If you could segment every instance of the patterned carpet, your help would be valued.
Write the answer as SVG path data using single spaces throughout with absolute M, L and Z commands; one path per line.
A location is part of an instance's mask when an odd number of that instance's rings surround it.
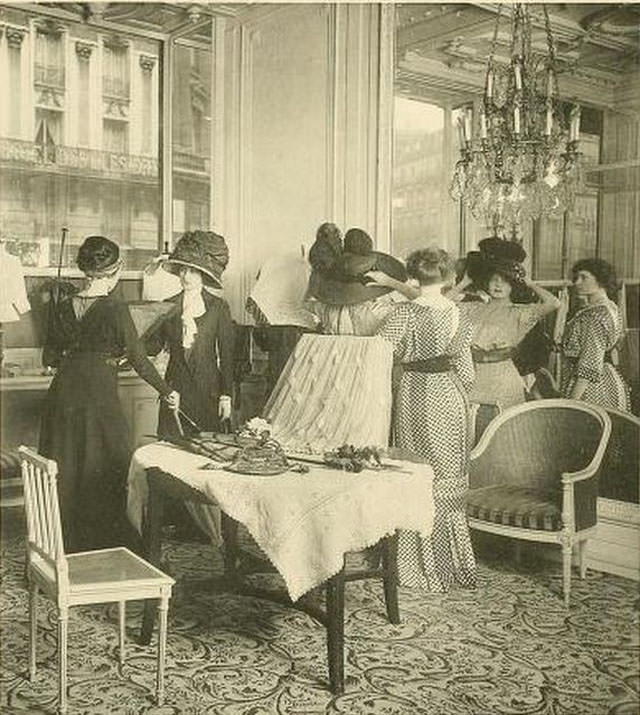
M 69 660 L 69 713 L 270 715 L 341 713 L 349 715 L 637 715 L 640 680 L 637 583 L 591 571 L 585 581 L 575 580 L 570 613 L 561 606 L 559 566 L 517 565 L 510 559 L 482 560 L 478 590 L 434 595 L 401 590 L 402 625 L 392 626 L 386 622 L 381 584 L 374 581 L 347 584 L 346 609 L 346 673 L 349 681 L 344 696 L 334 697 L 328 692 L 324 629 L 306 615 L 271 603 L 212 590 L 210 579 L 220 572 L 221 561 L 207 544 L 173 541 L 166 546 L 163 557 L 165 567 L 178 581 L 170 607 L 167 673 L 167 705 L 158 709 L 151 700 L 155 671 L 155 642 L 147 648 L 135 644 L 141 616 L 141 604 L 130 605 L 127 622 L 128 656 L 121 673 L 117 661 L 117 607 L 98 606 L 73 609 L 70 621 Z M 21 535 L 5 533 L 2 546 L 0 709 L 1 713 L 50 713 L 55 711 L 56 675 L 54 611 L 43 598 L 39 610 L 38 677 L 32 685 L 25 679 L 28 628 Z M 277 576 L 266 577 L 275 585 Z

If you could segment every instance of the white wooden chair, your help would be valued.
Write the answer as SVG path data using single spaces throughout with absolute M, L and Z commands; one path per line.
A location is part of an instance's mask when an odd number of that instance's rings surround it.
M 36 609 L 39 590 L 55 602 L 58 610 L 59 713 L 67 713 L 67 641 L 68 611 L 71 606 L 96 603 L 119 602 L 119 652 L 120 664 L 124 663 L 125 613 L 126 600 L 159 599 L 159 615 L 160 623 L 158 645 L 156 695 L 158 705 L 162 704 L 164 697 L 164 672 L 168 605 L 174 580 L 124 547 L 84 552 L 66 555 L 64 550 L 57 489 L 57 466 L 55 462 L 44 458 L 26 447 L 19 447 L 27 527 L 27 576 L 29 588 L 29 676 L 32 681 L 36 673 Z

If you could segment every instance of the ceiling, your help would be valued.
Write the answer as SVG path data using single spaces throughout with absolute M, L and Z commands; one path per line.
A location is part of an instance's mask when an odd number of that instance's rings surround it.
M 510 45 L 510 3 L 412 3 L 395 3 L 396 29 L 396 91 L 405 96 L 441 104 L 462 104 L 482 91 L 486 60 L 491 46 L 497 15 L 501 17 L 496 47 L 496 57 L 504 56 Z M 629 110 L 640 113 L 640 28 L 640 3 L 613 3 L 587 4 L 568 2 L 548 5 L 561 74 L 561 92 L 586 103 L 624 106 Z M 108 29 L 128 29 L 150 37 L 180 37 L 210 43 L 210 18 L 215 15 L 224 15 L 242 20 L 275 6 L 269 3 L 171 2 L 66 2 L 48 3 L 20 4 L 35 11 Z M 529 4 L 533 27 L 533 48 L 544 52 L 546 47 L 542 4 Z
M 411 4 L 396 5 L 396 82 L 399 93 L 439 103 L 462 103 L 482 90 L 487 57 L 490 51 L 500 3 Z M 548 5 L 561 79 L 561 87 L 583 100 L 603 101 L 607 104 L 616 104 L 616 90 L 627 91 L 627 85 L 640 83 L 640 4 L 595 4 L 563 3 Z M 543 5 L 529 4 L 532 20 L 532 48 L 542 53 L 546 51 Z M 510 4 L 504 3 L 501 8 L 495 58 L 505 57 L 510 45 Z
M 248 12 L 253 5 L 200 2 L 192 3 L 178 2 L 35 2 L 21 5 L 22 9 L 32 9 L 41 14 L 50 14 L 62 19 L 83 22 L 95 27 L 133 31 L 150 37 L 179 36 L 188 36 L 193 40 L 210 43 L 210 18 L 215 15 L 233 16 Z

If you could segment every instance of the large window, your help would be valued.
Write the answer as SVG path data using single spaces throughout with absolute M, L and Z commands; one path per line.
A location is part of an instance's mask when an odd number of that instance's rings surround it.
M 451 199 L 448 192 L 452 169 L 450 157 L 451 114 L 434 105 L 398 97 L 394 104 L 394 144 L 392 210 L 392 251 L 397 257 L 405 258 L 412 251 L 434 243 L 456 254 L 458 249 L 459 234 L 457 205 Z
M 533 225 L 532 270 L 535 278 L 548 280 L 566 278 L 571 265 L 580 258 L 597 256 L 598 250 L 598 221 L 599 187 L 595 182 L 587 181 L 583 192 L 576 196 L 574 206 L 561 217 L 554 219 L 542 218 Z M 586 167 L 598 164 L 600 157 L 602 126 L 602 113 L 596 110 L 585 108 L 582 112 L 580 139 L 580 150 L 583 154 Z
M 184 39 L 182 43 L 178 40 L 175 44 L 173 56 L 172 154 L 173 175 L 172 180 L 173 201 L 172 212 L 172 235 L 174 242 L 185 231 L 210 228 L 211 190 L 211 169 L 210 165 L 212 121 L 211 80 L 212 50 Z
M 447 249 L 454 255 L 461 255 L 476 248 L 481 239 L 491 234 L 492 227 L 473 217 L 463 201 L 456 203 L 450 198 L 449 189 L 455 165 L 460 155 L 460 137 L 457 129 L 459 116 L 471 105 L 464 105 L 449 111 L 432 104 L 397 97 L 394 106 L 394 156 L 392 210 L 392 251 L 400 257 L 405 257 L 412 250 L 434 243 Z M 565 278 L 572 263 L 580 258 L 598 255 L 598 236 L 599 186 L 593 179 L 576 198 L 574 206 L 561 217 L 522 222 L 519 238 L 527 253 L 526 267 L 535 278 L 548 280 Z M 602 112 L 583 107 L 580 138 L 580 147 L 586 167 L 599 163 L 602 131 Z
M 0 112 L 0 239 L 31 268 L 55 266 L 61 257 L 63 266 L 73 267 L 78 246 L 88 234 L 105 234 L 121 245 L 126 269 L 141 269 L 158 251 L 161 239 L 161 190 L 159 152 L 159 90 L 161 43 L 134 35 L 117 35 L 67 21 L 48 22 L 15 8 L 11 15 L 12 29 L 0 35 L 0 76 L 8 77 L 11 90 L 10 111 Z M 64 254 L 60 256 L 62 227 L 69 229 Z

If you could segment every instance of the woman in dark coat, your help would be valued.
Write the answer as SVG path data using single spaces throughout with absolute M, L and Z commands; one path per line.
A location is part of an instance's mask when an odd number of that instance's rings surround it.
M 49 329 L 43 355 L 44 365 L 56 367 L 57 371 L 46 397 L 41 427 L 40 452 L 57 462 L 59 470 L 59 496 L 65 547 L 70 552 L 122 545 L 134 545 L 133 531 L 126 518 L 126 480 L 131 454 L 129 430 L 118 396 L 117 362 L 126 357 L 137 373 L 158 391 L 168 405 L 177 409 L 179 398 L 161 377 L 147 357 L 126 304 L 110 295 L 118 280 L 122 262 L 117 244 L 100 235 L 87 238 L 79 249 L 77 263 L 88 279 L 87 287 L 74 294 L 67 294 L 51 305 Z
M 186 435 L 202 431 L 219 431 L 223 420 L 230 419 L 233 382 L 233 326 L 228 305 L 225 301 L 209 292 L 208 288 L 221 288 L 221 275 L 228 262 L 228 250 L 223 237 L 208 231 L 186 232 L 178 241 L 164 268 L 179 275 L 183 288 L 182 292 L 170 299 L 177 307 L 147 340 L 148 354 L 156 354 L 163 349 L 169 351 L 169 361 L 165 376 L 167 383 L 180 393 L 181 427 Z M 174 412 L 161 403 L 159 415 L 158 435 L 167 438 L 179 437 L 179 429 Z

